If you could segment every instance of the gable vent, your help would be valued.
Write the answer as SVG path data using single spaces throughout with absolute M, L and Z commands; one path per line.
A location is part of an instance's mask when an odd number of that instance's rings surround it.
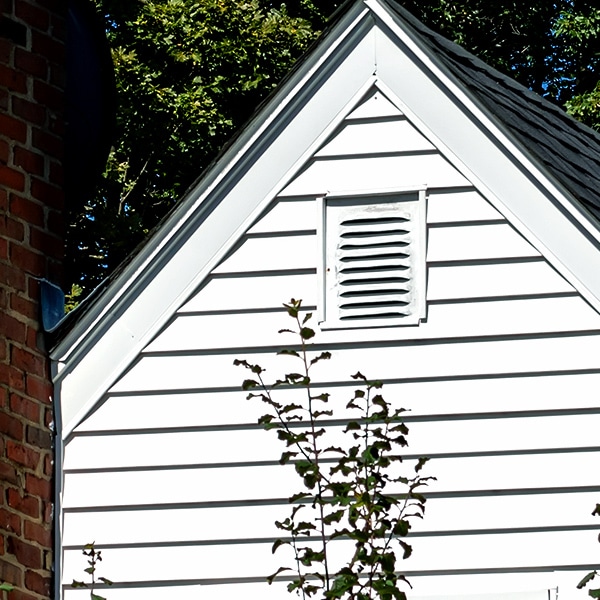
M 416 323 L 423 317 L 425 239 L 424 214 L 425 190 L 411 191 L 390 194 L 340 197 L 328 195 L 322 202 L 322 242 L 324 246 L 322 272 L 323 303 L 322 320 L 325 327 L 377 326 Z

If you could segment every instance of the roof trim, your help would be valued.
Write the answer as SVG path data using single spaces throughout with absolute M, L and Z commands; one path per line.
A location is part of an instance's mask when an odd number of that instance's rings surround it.
M 207 173 L 149 241 L 51 352 L 54 384 L 61 387 L 63 435 L 67 436 L 123 372 L 128 368 L 142 349 L 171 317 L 264 209 L 279 190 L 283 188 L 303 164 L 323 135 L 343 119 L 348 108 L 348 99 L 355 103 L 371 83 L 374 64 L 373 20 L 369 10 L 360 2 L 353 5 L 334 27 L 335 35 L 329 35 L 273 97 L 233 144 Z M 272 167 L 274 159 L 287 167 L 283 174 Z M 153 308 L 136 313 L 135 305 L 143 298 L 144 306 Z M 235 205 L 234 214 L 221 205 L 226 196 L 228 206 Z M 310 121 L 302 120 L 302 114 L 311 114 Z M 198 232 L 202 228 L 202 241 Z

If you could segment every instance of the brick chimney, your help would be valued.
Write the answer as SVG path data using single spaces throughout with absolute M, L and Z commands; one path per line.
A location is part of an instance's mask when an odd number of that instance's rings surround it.
M 50 598 L 52 586 L 53 470 L 52 435 L 52 394 L 47 357 L 41 332 L 39 298 L 40 278 L 61 284 L 63 252 L 63 158 L 65 58 L 67 0 L 0 0 L 0 485 L 0 581 L 12 584 L 15 589 L 6 596 L 11 600 L 37 600 Z

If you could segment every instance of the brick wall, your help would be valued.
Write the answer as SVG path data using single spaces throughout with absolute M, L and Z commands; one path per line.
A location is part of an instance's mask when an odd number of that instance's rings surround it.
M 37 600 L 50 597 L 52 554 L 52 411 L 48 364 L 38 320 L 39 278 L 45 278 L 60 284 L 63 252 L 62 221 L 63 198 L 62 177 L 64 79 L 66 23 L 66 0 L 0 0 L 0 483 L 0 581 L 12 583 L 16 588 L 6 596 L 11 600 Z

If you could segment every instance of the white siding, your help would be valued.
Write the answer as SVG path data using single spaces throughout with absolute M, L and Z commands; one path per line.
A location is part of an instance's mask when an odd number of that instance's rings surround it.
M 82 578 L 83 561 L 78 548 L 93 539 L 103 550 L 102 574 L 118 583 L 105 594 L 112 600 L 168 598 L 180 599 L 285 598 L 283 585 L 268 587 L 262 579 L 281 565 L 282 555 L 271 556 L 270 545 L 277 534 L 272 521 L 287 515 L 287 497 L 298 489 L 293 468 L 276 464 L 281 450 L 273 435 L 255 426 L 263 407 L 245 400 L 239 386 L 246 373 L 232 364 L 235 357 L 263 363 L 273 377 L 286 368 L 286 359 L 273 354 L 287 339 L 275 333 L 287 323 L 281 303 L 295 295 L 313 309 L 317 303 L 316 195 L 332 190 L 427 184 L 430 188 L 428 203 L 428 313 L 421 326 L 320 332 L 317 342 L 335 354 L 320 370 L 316 382 L 329 383 L 341 405 L 349 392 L 348 376 L 358 369 L 385 382 L 384 395 L 410 410 L 409 462 L 420 454 L 432 457 L 427 471 L 439 479 L 432 486 L 425 520 L 415 525 L 414 556 L 404 564 L 419 595 L 546 590 L 562 578 L 553 572 L 581 572 L 598 550 L 591 512 L 600 490 L 596 472 L 600 451 L 597 436 L 600 420 L 596 391 L 600 383 L 600 317 L 546 261 L 379 92 L 358 108 L 227 256 L 74 433 L 65 448 L 63 496 L 66 600 L 79 600 L 85 593 L 68 589 L 71 578 Z M 341 551 L 349 544 L 340 540 L 334 547 Z M 331 435 L 340 435 L 339 427 L 331 426 Z

